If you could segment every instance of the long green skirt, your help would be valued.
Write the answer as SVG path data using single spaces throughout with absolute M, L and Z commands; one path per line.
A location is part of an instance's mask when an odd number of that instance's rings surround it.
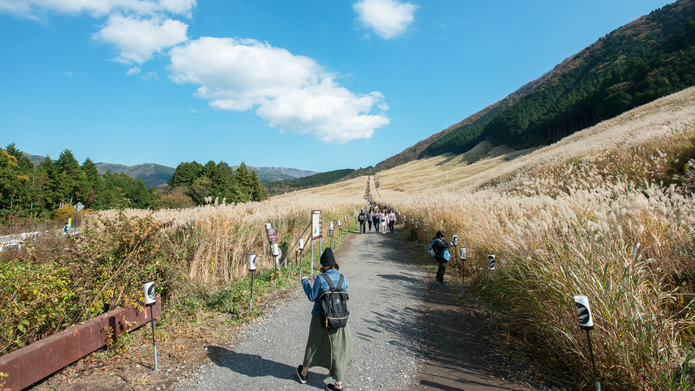
M 338 382 L 342 382 L 347 366 L 351 364 L 353 352 L 353 343 L 349 323 L 345 327 L 336 329 L 327 329 L 322 327 L 320 317 L 312 315 L 308 339 L 303 364 L 304 367 L 309 368 L 318 366 L 328 369 L 331 377 Z

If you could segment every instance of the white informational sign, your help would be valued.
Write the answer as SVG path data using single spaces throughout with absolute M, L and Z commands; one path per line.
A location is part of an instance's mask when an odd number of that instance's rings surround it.
M 305 239 L 301 238 L 299 240 L 299 250 L 302 251 L 304 250 L 304 240 Z
M 458 235 L 453 235 L 452 243 L 454 246 L 458 246 Z
M 466 249 L 467 248 L 463 247 L 461 248 L 460 249 L 460 259 L 462 260 L 466 260 Z
M 320 210 L 312 210 L 312 240 L 322 238 L 322 215 Z
M 77 212 L 79 212 L 84 209 L 85 206 L 80 202 L 79 202 L 75 205 L 74 206 Z
M 145 301 L 145 305 L 151 305 L 156 303 L 156 298 L 154 282 L 148 282 L 144 284 Z
M 489 256 L 488 254 L 488 270 L 494 270 L 496 265 L 496 259 L 495 255 L 490 254 Z

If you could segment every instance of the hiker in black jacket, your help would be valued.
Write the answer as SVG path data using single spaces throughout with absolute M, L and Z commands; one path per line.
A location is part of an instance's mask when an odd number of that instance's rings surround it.
M 444 252 L 447 251 L 448 252 L 447 248 L 451 247 L 453 244 L 446 242 L 442 240 L 445 236 L 444 230 L 438 230 L 435 236 L 432 240 L 432 248 L 435 252 L 435 259 L 439 262 L 439 266 L 435 281 L 442 286 L 448 285 L 442 281 L 445 273 L 446 265 L 450 259 L 450 254 L 448 260 Z
M 360 225 L 360 231 L 361 233 L 365 233 L 366 231 L 367 215 L 364 210 L 361 210 L 358 216 L 358 220 Z

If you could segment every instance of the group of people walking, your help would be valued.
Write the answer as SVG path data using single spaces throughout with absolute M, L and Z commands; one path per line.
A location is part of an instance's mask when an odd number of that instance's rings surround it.
M 395 225 L 397 219 L 396 215 L 392 209 L 388 209 L 384 207 L 381 212 L 378 206 L 370 206 L 368 210 L 366 206 L 358 215 L 358 220 L 360 224 L 360 232 L 364 233 L 372 230 L 372 226 L 374 224 L 375 232 L 385 234 L 387 227 L 390 233 L 394 233 Z

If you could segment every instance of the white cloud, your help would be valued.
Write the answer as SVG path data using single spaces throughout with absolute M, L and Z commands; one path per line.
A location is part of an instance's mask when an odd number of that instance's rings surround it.
M 93 34 L 94 38 L 116 46 L 119 51 L 116 61 L 128 64 L 136 63 L 141 64 L 149 60 L 153 54 L 166 48 L 187 41 L 187 24 L 171 19 L 169 15 L 178 15 L 191 16 L 191 10 L 196 4 L 196 0 L 0 0 L 0 11 L 35 20 L 44 20 L 49 13 L 68 14 L 86 13 L 96 18 L 108 16 L 106 24 L 101 31 Z M 134 67 L 126 73 L 131 76 L 135 71 Z
M 154 81 L 159 80 L 158 74 L 155 72 L 149 72 L 147 73 L 141 77 L 143 80 Z
M 196 4 L 196 0 L 0 0 L 0 10 L 18 16 L 37 20 L 43 18 L 47 12 L 52 12 L 68 14 L 74 14 L 85 12 L 97 17 L 108 15 L 116 11 L 143 16 L 159 13 L 169 13 L 190 16 L 191 10 Z
M 126 75 L 135 75 L 140 73 L 141 71 L 142 70 L 138 67 L 134 67 L 130 69 L 129 69 Z
M 70 71 L 64 71 L 63 73 L 67 76 L 71 78 L 74 77 L 81 77 L 86 75 L 86 72 L 77 73 L 77 74 L 74 73 Z
M 378 92 L 362 95 L 354 93 L 338 85 L 328 73 L 312 59 L 292 54 L 287 50 L 249 39 L 204 37 L 172 49 L 169 53 L 171 57 L 170 78 L 178 84 L 188 83 L 199 84 L 197 95 L 209 101 L 210 106 L 217 109 L 244 111 L 254 109 L 256 114 L 269 122 L 271 126 L 301 134 L 310 133 L 319 139 L 328 142 L 345 142 L 359 138 L 370 138 L 375 129 L 386 125 L 390 121 L 382 111 L 389 108 L 383 103 L 384 97 Z M 372 108 L 381 104 L 381 113 L 371 114 Z
M 380 36 L 385 39 L 393 38 L 405 32 L 409 24 L 414 21 L 414 13 L 418 6 L 411 3 L 402 3 L 396 0 L 362 0 L 354 4 L 353 8 L 358 15 L 358 19 L 367 27 L 372 29 Z
M 110 16 L 105 27 L 99 32 L 94 34 L 94 38 L 114 45 L 119 49 L 120 53 L 115 60 L 127 64 L 137 63 L 141 64 L 149 60 L 155 52 L 159 52 L 163 49 L 187 41 L 187 25 L 177 20 L 167 19 L 160 20 L 157 16 L 146 20 L 134 17 L 115 14 Z

